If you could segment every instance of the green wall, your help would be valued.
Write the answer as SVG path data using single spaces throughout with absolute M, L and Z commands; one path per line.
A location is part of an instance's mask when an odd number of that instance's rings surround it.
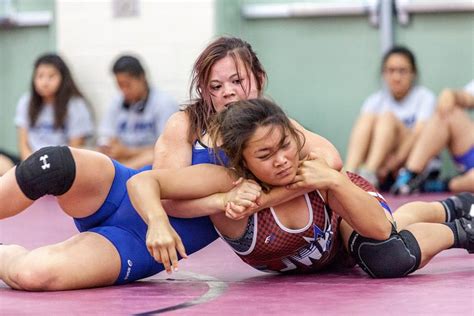
M 367 16 L 345 17 L 319 17 L 245 20 L 240 14 L 241 5 L 251 3 L 286 3 L 303 1 L 279 0 L 241 0 L 237 1 L 217 0 L 216 27 L 218 35 L 227 34 L 239 36 L 249 41 L 257 52 L 268 73 L 269 80 L 267 94 L 284 107 L 290 115 L 308 128 L 329 138 L 345 157 L 350 130 L 364 99 L 371 93 L 379 88 L 380 46 L 379 29 L 370 26 Z M 437 93 L 445 86 L 458 87 L 463 86 L 474 77 L 474 13 L 469 13 L 449 14 L 423 14 L 411 15 L 411 22 L 406 26 L 400 26 L 395 22 L 395 42 L 409 46 L 416 54 L 421 75 L 420 82 Z M 330 2 L 328 1 L 305 1 L 309 2 Z
M 461 87 L 474 78 L 474 13 L 446 13 L 444 14 L 423 14 L 415 15 L 410 24 L 406 27 L 397 26 L 395 31 L 397 42 L 405 44 L 413 48 L 416 54 L 421 72 L 421 82 L 436 92 L 447 86 L 450 87 Z
M 54 50 L 55 46 L 55 36 L 54 25 L 44 27 L 1 28 L 0 29 L 0 148 L 7 149 L 13 152 L 17 152 L 16 143 L 16 132 L 13 120 L 15 113 L 16 105 L 21 95 L 29 89 L 34 60 L 42 53 Z M 11 2 L 20 11 L 54 11 L 54 0 L 43 0 L 39 1 L 31 0 L 19 0 Z M 5 13 L 0 10 L 0 14 Z
M 241 17 L 240 11 L 243 4 L 254 3 L 325 2 L 330 0 L 216 0 L 216 33 L 240 36 L 249 41 L 257 52 L 269 75 L 267 94 L 284 107 L 290 115 L 310 129 L 327 137 L 337 146 L 344 157 L 352 124 L 364 99 L 379 87 L 379 72 L 380 52 L 379 29 L 369 25 L 368 16 L 350 17 L 312 17 L 304 18 L 247 20 Z M 395 22 L 395 43 L 405 44 L 412 48 L 417 56 L 421 75 L 420 82 L 437 93 L 445 86 L 460 87 L 474 77 L 474 14 L 470 13 L 446 14 L 412 14 L 410 24 L 402 27 Z M 56 49 L 54 23 L 50 26 L 7 29 L 0 27 L 0 148 L 16 149 L 16 135 L 13 119 L 17 100 L 29 87 L 33 62 L 39 54 Z M 48 10 L 54 13 L 54 0 L 17 0 L 12 3 L 21 11 Z

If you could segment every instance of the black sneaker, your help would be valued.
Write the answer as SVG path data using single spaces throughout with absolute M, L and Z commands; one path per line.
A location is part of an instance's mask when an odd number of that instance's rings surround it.
M 457 236 L 459 243 L 459 247 L 466 249 L 470 253 L 474 253 L 474 224 L 472 216 L 470 219 L 463 218 L 457 219 L 454 221 L 456 225 L 457 232 Z
M 458 218 L 463 217 L 467 219 L 470 219 L 474 217 L 474 194 L 472 193 L 467 192 L 463 192 L 456 195 L 447 198 L 453 202 L 455 206 L 455 210 Z

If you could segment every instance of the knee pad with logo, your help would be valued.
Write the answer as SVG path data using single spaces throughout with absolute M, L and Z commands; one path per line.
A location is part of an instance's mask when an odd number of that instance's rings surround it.
M 70 149 L 66 146 L 53 146 L 49 147 L 45 147 L 37 151 L 18 165 L 15 171 L 17 182 L 22 192 L 31 200 L 36 200 L 41 197 L 48 194 L 58 196 L 67 192 L 71 187 L 74 181 L 76 173 L 76 169 L 75 162 Z

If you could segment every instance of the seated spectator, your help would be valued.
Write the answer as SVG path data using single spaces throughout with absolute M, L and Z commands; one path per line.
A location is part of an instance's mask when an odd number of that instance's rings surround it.
M 474 79 L 462 90 L 445 89 L 439 96 L 437 110 L 427 123 L 408 158 L 405 167 L 401 171 L 391 191 L 395 193 L 407 194 L 417 191 L 432 192 L 449 190 L 454 192 L 467 191 L 474 192 L 474 122 L 465 109 L 474 108 Z M 455 162 L 459 175 L 447 180 L 438 180 L 428 179 L 423 171 L 431 158 L 437 155 L 447 146 Z
M 103 119 L 99 129 L 99 150 L 110 157 L 119 161 L 130 168 L 139 168 L 146 165 L 152 164 L 154 145 L 165 126 L 166 122 L 171 115 L 178 110 L 178 105 L 169 95 L 149 85 L 144 69 L 137 58 L 125 55 L 118 58 L 112 69 L 121 94 L 113 99 Z
M 11 165 L 27 158 L 32 153 L 45 146 L 66 145 L 74 147 L 80 147 L 85 145 L 87 138 L 93 135 L 94 128 L 91 112 L 82 95 L 76 85 L 66 64 L 58 55 L 49 53 L 39 57 L 35 62 L 30 92 L 21 97 L 17 106 L 15 120 L 18 136 L 19 158 L 2 151 L 2 158 L 4 165 Z
M 396 46 L 389 50 L 383 57 L 381 70 L 384 83 L 384 88 L 368 97 L 364 103 L 359 117 L 352 130 L 345 167 L 350 171 L 357 172 L 376 186 L 383 190 L 389 189 L 393 183 L 400 167 L 404 164 L 415 141 L 418 137 L 426 120 L 431 116 L 435 106 L 435 95 L 425 87 L 417 85 L 418 68 L 413 54 L 408 48 Z

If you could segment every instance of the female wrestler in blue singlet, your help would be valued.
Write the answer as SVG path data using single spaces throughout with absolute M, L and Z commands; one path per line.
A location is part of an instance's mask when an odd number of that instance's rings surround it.
M 201 249 L 218 237 L 208 217 L 193 219 L 164 218 L 158 214 L 147 214 L 141 218 L 130 204 L 125 184 L 129 178 L 140 171 L 129 169 L 96 152 L 62 147 L 48 147 L 35 153 L 18 167 L 7 172 L 0 180 L 0 219 L 16 215 L 31 205 L 33 201 L 46 194 L 56 195 L 63 212 L 73 217 L 80 233 L 63 242 L 29 251 L 18 245 L 0 245 L 0 279 L 14 289 L 27 290 L 64 290 L 122 284 L 150 276 L 162 270 L 164 266 L 148 253 L 145 241 L 147 230 L 159 231 L 168 228 L 169 221 L 189 253 Z M 184 111 L 175 114 L 169 121 L 156 146 L 155 168 L 177 168 L 205 162 L 215 162 L 210 149 L 206 147 L 208 122 L 230 102 L 259 96 L 262 92 L 265 80 L 265 72 L 249 44 L 237 38 L 219 38 L 208 46 L 199 57 L 194 67 L 192 88 L 198 96 Z M 168 212 L 188 210 L 191 217 L 194 211 L 204 215 L 216 212 L 222 196 L 216 195 L 202 199 L 187 201 L 166 201 Z M 329 164 L 335 168 L 341 168 L 342 164 L 336 149 L 325 139 L 296 126 L 308 139 L 302 151 L 318 148 Z M 279 189 L 271 192 L 269 201 L 277 201 L 296 192 L 283 189 Z

